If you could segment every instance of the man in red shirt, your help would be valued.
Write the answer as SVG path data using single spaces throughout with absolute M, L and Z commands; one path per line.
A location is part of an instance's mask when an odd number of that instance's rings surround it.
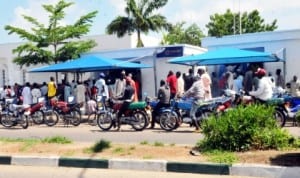
M 170 88 L 170 99 L 171 99 L 175 98 L 177 91 L 177 80 L 176 76 L 173 72 L 173 71 L 170 70 L 168 74 L 167 78 L 166 82 L 167 80 L 168 85 Z

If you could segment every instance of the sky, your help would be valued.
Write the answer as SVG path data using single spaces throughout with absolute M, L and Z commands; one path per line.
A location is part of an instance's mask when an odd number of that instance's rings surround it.
M 233 12 L 250 12 L 256 9 L 259 11 L 261 17 L 265 19 L 265 23 L 270 23 L 277 18 L 278 31 L 283 30 L 300 29 L 300 12 L 300 0 L 214 0 L 169 0 L 167 5 L 155 12 L 160 14 L 166 17 L 168 21 L 174 24 L 178 22 L 186 22 L 187 25 L 195 23 L 200 27 L 202 31 L 206 34 L 207 30 L 205 26 L 209 21 L 209 16 L 216 13 L 223 14 L 228 8 Z M 25 21 L 22 15 L 28 15 L 37 18 L 39 22 L 47 24 L 48 20 L 47 14 L 41 5 L 46 4 L 53 4 L 59 1 L 57 0 L 0 0 L 0 44 L 7 43 L 18 42 L 23 41 L 16 34 L 8 35 L 7 31 L 4 30 L 5 25 L 10 25 L 27 29 L 30 29 L 30 24 Z M 105 28 L 113 19 L 120 15 L 125 15 L 124 11 L 125 5 L 125 0 L 65 0 L 68 2 L 74 2 L 74 4 L 66 10 L 66 19 L 62 22 L 65 24 L 71 24 L 81 16 L 95 10 L 99 11 L 95 19 L 88 35 L 100 35 L 105 34 Z M 156 34 L 152 32 L 151 36 L 159 36 L 161 33 Z

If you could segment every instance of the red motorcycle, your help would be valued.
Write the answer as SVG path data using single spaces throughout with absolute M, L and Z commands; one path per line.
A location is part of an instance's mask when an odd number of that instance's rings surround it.
M 45 123 L 49 126 L 53 126 L 57 124 L 60 118 L 62 119 L 65 125 L 67 125 L 71 124 L 75 126 L 78 126 L 81 122 L 81 112 L 80 110 L 81 104 L 77 103 L 73 103 L 74 97 L 70 97 L 68 100 L 68 102 L 62 101 L 58 101 L 58 99 L 56 98 L 51 99 L 50 102 L 52 108 L 50 110 L 46 111 Z

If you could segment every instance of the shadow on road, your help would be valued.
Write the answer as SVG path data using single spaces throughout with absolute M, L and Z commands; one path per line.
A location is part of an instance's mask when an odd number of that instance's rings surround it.
M 279 155 L 274 158 L 270 158 L 270 160 L 272 165 L 285 166 L 300 166 L 300 153 L 287 153 L 285 154 Z

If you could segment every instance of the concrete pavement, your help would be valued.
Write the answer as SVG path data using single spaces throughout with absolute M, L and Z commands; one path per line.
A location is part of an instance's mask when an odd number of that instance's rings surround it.
M 300 167 L 269 166 L 265 165 L 245 164 L 237 164 L 229 165 L 225 164 L 207 163 L 176 162 L 172 162 L 164 160 L 143 160 L 121 159 L 108 159 L 76 158 L 52 157 L 20 156 L 0 156 L 0 165 L 28 166 L 41 166 L 58 167 L 89 168 L 132 170 L 144 171 L 161 172 L 167 172 L 188 173 L 199 174 L 220 175 L 243 176 L 267 177 L 282 178 L 288 177 L 291 178 L 298 178 L 300 174 Z

